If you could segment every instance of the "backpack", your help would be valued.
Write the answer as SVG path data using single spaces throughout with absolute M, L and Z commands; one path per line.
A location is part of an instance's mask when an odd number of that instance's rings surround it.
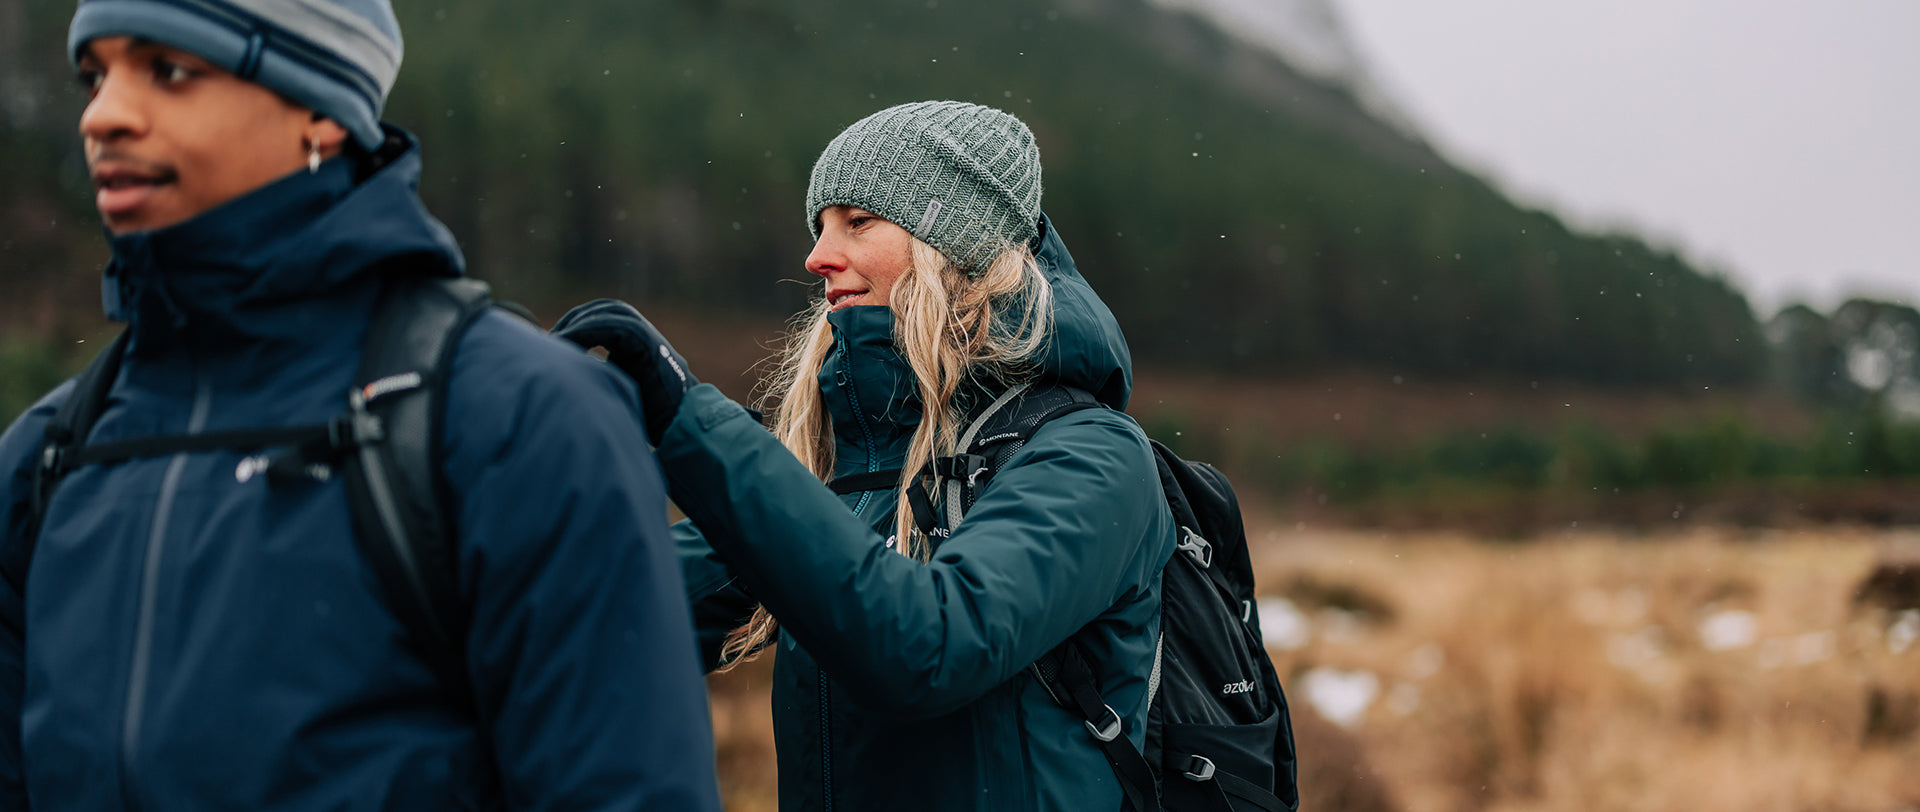
M 1166 499 L 1179 533 L 1176 549 L 1162 572 L 1163 619 L 1149 691 L 1145 752 L 1132 746 L 1117 714 L 1103 700 L 1087 654 L 1071 637 L 1027 669 L 1055 701 L 1079 716 L 1117 775 L 1133 812 L 1157 810 L 1297 810 L 1297 765 L 1287 701 L 1259 630 L 1250 558 L 1237 499 L 1226 477 L 1211 464 L 1183 460 L 1160 442 L 1150 440 Z M 1091 393 L 1063 385 L 1021 386 L 1006 391 L 969 424 L 957 444 L 960 453 L 934 460 L 914 478 L 942 490 L 943 517 L 924 488 L 908 488 L 909 505 L 922 532 L 942 537 L 956 527 L 993 476 L 1047 422 L 1080 409 L 1105 408 Z M 829 484 L 840 493 L 896 487 L 900 471 L 853 475 Z
M 394 274 L 380 295 L 363 345 L 361 360 L 342 412 L 323 424 L 146 437 L 105 443 L 87 443 L 119 371 L 127 340 L 124 331 L 93 359 L 46 427 L 24 543 L 0 562 L 0 575 L 23 595 L 34 545 L 52 495 L 65 475 L 81 467 L 186 452 L 234 450 L 255 454 L 243 461 L 235 476 L 266 475 L 270 485 L 303 478 L 325 480 L 338 471 L 344 473 L 356 542 L 374 568 L 386 599 L 414 645 L 462 707 L 473 707 L 464 667 L 465 613 L 456 588 L 454 537 L 445 506 L 445 488 L 435 452 L 452 354 L 466 328 L 493 305 L 487 284 L 469 279 Z

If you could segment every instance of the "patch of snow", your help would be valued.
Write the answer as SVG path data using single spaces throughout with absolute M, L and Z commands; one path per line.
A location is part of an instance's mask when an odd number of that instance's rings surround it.
M 1311 631 L 1308 619 L 1288 599 L 1277 597 L 1263 597 L 1258 600 L 1257 609 L 1263 641 L 1267 647 L 1285 650 L 1296 650 L 1305 646 L 1311 638 Z
M 1902 654 L 1920 638 L 1920 610 L 1909 609 L 1899 613 L 1886 632 L 1886 641 L 1891 654 Z
M 1700 622 L 1698 629 L 1702 644 L 1708 651 L 1722 651 L 1749 647 L 1757 641 L 1758 623 L 1754 613 L 1742 610 L 1720 610 L 1708 613 Z
M 1351 728 L 1358 724 L 1379 694 L 1380 682 L 1376 674 L 1363 670 L 1345 670 L 1328 667 L 1320 667 L 1308 671 L 1304 676 L 1302 683 L 1307 700 L 1324 718 L 1342 727 Z

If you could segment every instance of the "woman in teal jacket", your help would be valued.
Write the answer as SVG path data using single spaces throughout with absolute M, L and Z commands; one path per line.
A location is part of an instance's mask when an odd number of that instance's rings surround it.
M 633 310 L 613 301 L 585 305 L 555 328 L 580 342 L 603 344 L 640 380 L 647 422 L 675 501 L 691 519 L 676 528 L 702 646 L 711 666 L 728 666 L 768 646 L 776 651 L 773 703 L 782 810 L 1117 810 L 1125 804 L 1117 779 L 1079 717 L 1054 702 L 1025 667 L 1072 636 L 1092 658 L 1104 696 L 1141 746 L 1160 615 L 1159 574 L 1173 547 L 1173 532 L 1146 437 L 1124 413 L 1131 377 L 1128 349 L 1110 312 L 1084 281 L 1040 209 L 1040 168 L 1032 134 L 1020 120 L 997 110 L 958 102 L 924 102 L 885 109 L 855 124 L 831 142 L 813 170 L 806 211 L 817 241 L 806 265 L 823 283 L 786 355 L 765 428 L 710 385 L 698 385 L 670 347 Z M 1109 408 L 1080 410 L 1048 423 L 1000 469 L 950 536 L 920 534 L 902 495 L 925 484 L 909 476 L 896 487 L 837 496 L 821 482 L 858 473 L 918 469 L 930 458 L 949 454 L 969 419 L 1001 392 L 1021 381 L 1059 382 L 1092 392 Z

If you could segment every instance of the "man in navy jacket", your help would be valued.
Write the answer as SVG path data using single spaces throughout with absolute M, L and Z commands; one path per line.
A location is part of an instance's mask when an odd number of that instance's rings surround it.
M 36 539 L 27 537 L 34 473 L 48 419 L 74 388 L 57 388 L 0 437 L 0 561 L 32 557 L 22 585 L 0 580 L 0 808 L 185 810 L 718 809 L 708 714 L 679 570 L 671 556 L 659 470 L 648 453 L 633 385 L 608 366 L 497 311 L 466 330 L 452 360 L 437 451 L 447 488 L 464 635 L 463 690 L 450 691 L 410 639 L 357 544 L 342 478 L 257 476 L 240 450 L 187 451 L 74 469 L 54 493 Z M 68 47 L 91 98 L 79 126 L 114 256 L 103 281 L 108 315 L 128 325 L 125 359 L 88 442 L 321 423 L 343 410 L 376 297 L 394 274 L 462 275 L 464 262 L 452 238 L 416 198 L 420 150 L 409 135 L 378 120 L 400 62 L 400 34 L 386 0 L 80 0 Z

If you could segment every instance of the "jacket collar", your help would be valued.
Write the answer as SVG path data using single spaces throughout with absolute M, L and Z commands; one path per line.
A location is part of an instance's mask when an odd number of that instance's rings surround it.
M 281 311 L 369 272 L 383 260 L 416 255 L 425 272 L 458 276 L 465 264 L 450 234 L 418 201 L 419 152 L 416 141 L 398 128 L 388 128 L 389 142 L 377 156 L 359 162 L 345 156 L 324 162 L 317 172 L 298 171 L 172 227 L 110 237 L 113 255 L 103 277 L 103 305 L 109 318 L 127 322 L 137 337 L 154 337 L 187 330 L 227 336 L 269 337 L 290 329 Z
M 920 403 L 909 367 L 894 341 L 891 309 L 883 306 L 856 306 L 827 314 L 835 340 L 816 379 L 833 425 L 836 444 L 836 467 L 842 471 L 898 467 L 906 442 L 920 422 Z

